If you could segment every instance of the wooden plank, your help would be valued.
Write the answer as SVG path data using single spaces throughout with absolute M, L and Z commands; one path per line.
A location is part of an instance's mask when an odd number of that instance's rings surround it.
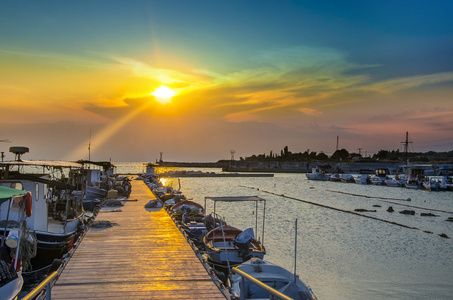
M 135 199 L 139 201 L 127 201 L 121 208 L 122 212 L 99 213 L 96 220 L 110 221 L 119 225 L 104 229 L 90 229 L 53 288 L 52 293 L 52 299 L 133 299 L 225 299 L 224 295 L 213 282 L 188 243 L 165 211 L 148 211 L 143 207 L 154 196 L 142 181 L 132 181 L 132 192 L 129 199 Z

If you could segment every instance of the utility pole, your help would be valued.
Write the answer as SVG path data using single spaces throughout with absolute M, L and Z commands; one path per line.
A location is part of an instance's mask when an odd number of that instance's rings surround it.
M 339 149 L 339 136 L 337 136 L 336 149 L 337 152 Z

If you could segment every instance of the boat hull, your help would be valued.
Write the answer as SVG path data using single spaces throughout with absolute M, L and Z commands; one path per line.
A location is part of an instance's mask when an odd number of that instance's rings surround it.
M 16 299 L 17 296 L 21 290 L 23 285 L 23 278 L 19 272 L 18 277 L 4 285 L 0 287 L 0 298 L 3 299 L 9 300 Z
M 237 269 L 258 280 L 281 293 L 295 300 L 315 300 L 316 297 L 310 287 L 303 282 L 300 278 L 295 276 L 284 268 L 262 260 L 253 259 L 238 266 Z M 270 299 L 270 294 L 266 291 L 253 284 L 250 283 L 246 280 L 242 280 L 241 276 L 237 274 L 232 274 L 229 278 L 233 299 L 241 299 L 241 293 L 248 299 Z

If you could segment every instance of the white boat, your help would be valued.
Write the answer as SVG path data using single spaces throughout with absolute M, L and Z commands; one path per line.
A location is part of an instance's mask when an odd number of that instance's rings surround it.
M 370 175 L 366 174 L 360 174 L 354 178 L 354 179 L 357 184 L 367 184 L 371 183 L 370 180 Z
M 343 183 L 353 183 L 355 182 L 354 178 L 352 174 L 340 174 L 340 181 Z
M 71 249 L 83 223 L 84 214 L 81 193 L 72 193 L 82 186 L 81 173 L 81 165 L 76 163 L 57 161 L 28 161 L 19 159 L 14 161 L 0 162 L 0 168 L 3 168 L 3 177 L 0 181 L 0 186 L 10 187 L 30 192 L 33 200 L 33 214 L 27 220 L 27 229 L 35 233 L 38 241 L 36 257 L 32 261 L 33 268 L 37 269 L 52 263 L 53 259 L 60 258 Z M 7 202 L 0 205 L 0 220 L 18 218 L 18 213 L 9 211 Z M 5 230 L 9 232 L 15 228 L 9 223 Z M 25 153 L 24 147 L 11 147 L 13 151 L 19 148 Z
M 422 184 L 424 188 L 425 189 L 429 191 L 447 191 L 448 188 L 447 179 L 446 177 L 431 177 L 423 182 Z
M 23 286 L 22 265 L 24 262 L 28 263 L 31 257 L 24 257 L 22 251 L 21 243 L 29 243 L 26 238 L 30 235 L 25 236 L 24 231 L 22 227 L 24 223 L 25 218 L 30 215 L 32 202 L 30 195 L 26 195 L 25 191 L 0 186 L 0 203 L 6 203 L 11 210 L 17 212 L 17 221 L 13 219 L 5 220 L 0 227 L 1 238 L 0 251 L 0 298 L 9 300 L 17 297 Z M 10 232 L 5 230 L 9 221 L 14 221 L 19 225 L 16 229 Z M 13 257 L 19 257 L 18 260 L 11 258 Z
M 300 278 L 287 270 L 281 267 L 264 260 L 257 258 L 253 258 L 235 268 L 258 280 L 281 293 L 295 300 L 314 300 L 316 297 L 310 287 L 305 284 Z M 231 289 L 233 295 L 232 299 L 266 299 L 270 299 L 270 294 L 264 290 L 244 279 L 244 286 L 241 284 L 242 280 L 241 276 L 237 274 L 231 274 L 229 278 Z M 245 297 L 241 298 L 241 294 Z
M 335 174 L 331 174 L 329 180 L 335 182 L 340 182 L 341 180 L 340 174 L 338 173 L 333 173 Z
M 384 180 L 386 185 L 390 187 L 402 187 L 404 184 L 405 179 L 404 178 L 400 178 L 397 174 L 394 178 L 388 177 Z
M 387 177 L 387 176 L 389 173 L 388 169 L 376 169 L 375 171 L 375 175 L 371 176 L 370 180 L 372 184 L 377 185 L 385 185 L 385 180 Z
M 327 173 L 322 169 L 318 167 L 314 167 L 316 168 L 312 168 L 312 173 L 306 173 L 306 175 L 307 179 L 311 180 L 328 181 L 329 181 L 330 177 L 330 174 Z

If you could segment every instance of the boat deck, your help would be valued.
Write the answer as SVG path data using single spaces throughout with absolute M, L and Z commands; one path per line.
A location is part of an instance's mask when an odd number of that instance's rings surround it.
M 119 225 L 110 228 L 100 229 L 91 228 L 88 232 L 56 283 L 52 290 L 52 299 L 207 299 L 226 299 L 223 294 L 214 283 L 186 240 L 177 228 L 165 210 L 145 209 L 144 205 L 155 197 L 145 184 L 141 181 L 132 180 L 132 192 L 129 199 L 139 201 L 129 201 L 121 208 L 122 212 L 109 212 L 101 211 L 95 221 L 109 221 Z

